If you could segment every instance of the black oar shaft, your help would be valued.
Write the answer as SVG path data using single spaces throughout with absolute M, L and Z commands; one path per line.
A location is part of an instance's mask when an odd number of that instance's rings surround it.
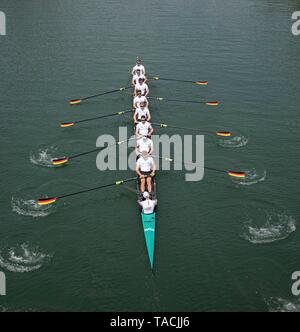
M 163 78 L 159 77 L 158 79 L 154 77 L 152 78 L 155 80 L 160 80 L 169 81 L 182 82 L 191 83 L 195 83 L 195 81 L 187 80 L 175 79 L 167 78 Z
M 155 99 L 161 101 L 179 102 L 186 103 L 205 104 L 207 102 L 203 101 L 198 101 L 184 100 L 172 99 L 164 98 L 155 96 L 151 97 L 153 96 L 149 97 L 146 98 L 150 99 Z
M 184 164 L 197 165 L 197 164 L 186 162 L 182 161 L 180 162 L 176 162 L 174 159 L 170 158 L 163 157 L 159 156 L 153 155 L 154 159 L 156 156 L 156 158 L 170 162 L 180 164 Z M 227 174 L 228 172 L 229 171 L 214 168 L 210 167 L 204 166 L 204 169 L 208 169 L 209 170 Z M 198 164 L 198 166 L 199 165 L 201 164 Z
M 136 138 L 129 138 L 129 139 L 122 141 L 120 141 L 114 144 L 109 145 L 105 147 L 101 147 L 93 149 L 88 151 L 73 155 L 69 157 L 70 160 L 82 156 L 96 152 L 102 149 L 114 146 L 119 145 L 122 143 L 127 142 Z
M 83 101 L 83 100 L 87 100 L 93 98 L 101 96 L 108 94 L 109 94 L 121 91 L 127 89 L 131 88 L 131 86 L 127 86 L 127 87 L 117 89 L 101 93 L 86 97 L 80 99 Z
M 197 131 L 209 134 L 211 134 L 211 132 L 202 130 L 198 128 L 181 127 L 177 126 L 170 125 L 163 123 L 151 123 L 152 125 L 161 127 L 162 128 L 169 128 L 185 130 Z
M 56 197 L 59 199 L 60 199 L 72 196 L 78 195 L 80 194 L 89 192 L 106 188 L 111 187 L 116 185 L 120 185 L 123 183 L 124 183 L 136 180 L 137 179 L 135 176 L 134 178 L 130 178 L 114 182 L 109 184 L 96 187 L 89 189 L 76 192 L 60 196 Z
M 76 121 L 73 123 L 80 123 L 84 122 L 91 121 L 103 118 L 111 117 L 124 114 L 127 113 L 132 112 L 132 110 L 128 110 L 124 111 L 116 113 L 109 114 L 96 117 L 90 118 L 85 119 Z

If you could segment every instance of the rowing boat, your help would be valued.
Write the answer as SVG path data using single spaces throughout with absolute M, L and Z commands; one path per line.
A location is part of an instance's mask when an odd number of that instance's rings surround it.
M 140 208 L 140 212 L 141 220 L 143 227 L 145 242 L 148 255 L 150 264 L 151 270 L 153 270 L 154 260 L 155 238 L 156 218 L 156 207 L 153 213 L 149 214 L 147 214 L 143 213 L 141 206 Z M 154 176 L 152 179 L 152 190 L 151 197 L 152 201 L 157 199 L 156 188 L 156 181 Z M 143 194 L 140 190 L 140 181 L 141 180 L 137 179 L 137 189 L 138 201 L 144 200 L 143 199 Z
M 146 246 L 150 264 L 151 269 L 153 269 L 154 259 L 155 238 L 156 220 L 156 211 L 150 214 L 145 214 L 143 213 L 141 207 L 140 209 L 141 219 L 143 227 L 144 234 Z M 151 197 L 154 201 L 157 199 L 156 190 L 156 182 L 155 178 L 152 179 L 153 191 Z M 142 193 L 140 190 L 140 182 L 138 178 L 137 180 L 137 186 L 138 200 L 142 200 Z

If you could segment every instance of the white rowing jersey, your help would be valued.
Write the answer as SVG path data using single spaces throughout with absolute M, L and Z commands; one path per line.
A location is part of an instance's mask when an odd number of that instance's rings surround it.
M 152 129 L 152 127 L 150 123 L 146 121 L 143 123 L 144 122 L 139 122 L 136 127 L 136 131 L 139 135 L 146 136 L 149 134 L 149 129 Z
M 137 83 L 135 86 L 135 91 L 140 90 L 142 95 L 144 96 L 148 91 L 149 93 L 149 89 L 147 84 L 145 83 L 139 84 L 141 83 Z
M 144 157 L 140 157 L 137 161 L 136 165 L 137 165 L 141 172 L 151 172 L 154 166 L 154 161 L 152 157 L 148 156 L 147 159 L 144 159 Z
M 144 81 L 146 77 L 144 76 L 146 75 L 140 74 L 142 75 L 137 76 L 139 75 L 134 75 L 133 77 L 134 85 L 135 83 L 136 85 L 141 77 Z
M 150 113 L 148 108 L 144 107 L 145 108 L 138 107 L 135 111 L 135 115 L 136 115 L 138 120 L 141 120 L 141 117 L 144 115 L 146 118 L 147 121 L 150 117 Z
M 145 152 L 149 153 L 153 147 L 153 141 L 151 139 L 147 138 L 146 139 L 140 138 L 142 139 L 137 140 L 137 149 L 140 154 L 145 151 Z
M 140 104 L 144 102 L 144 103 L 148 104 L 147 98 L 144 96 L 136 96 L 134 99 L 134 105 L 136 108 L 140 108 Z
M 141 201 L 139 203 L 142 208 L 143 210 L 144 215 L 145 214 L 152 214 L 154 211 L 155 207 L 157 204 L 157 200 L 145 199 L 147 200 Z
M 146 74 L 145 67 L 142 65 L 138 65 L 138 64 L 134 66 L 132 70 L 132 75 L 135 75 L 136 74 L 136 70 L 139 69 L 140 69 L 141 73 L 141 74 L 145 75 Z

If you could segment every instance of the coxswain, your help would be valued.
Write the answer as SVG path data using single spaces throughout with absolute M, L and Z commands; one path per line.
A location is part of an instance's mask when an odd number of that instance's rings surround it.
M 145 214 L 152 214 L 154 211 L 157 204 L 157 199 L 154 199 L 154 200 L 150 198 L 150 194 L 146 191 L 144 193 L 143 191 L 143 196 L 144 200 L 138 200 L 138 204 L 142 207 L 142 212 Z

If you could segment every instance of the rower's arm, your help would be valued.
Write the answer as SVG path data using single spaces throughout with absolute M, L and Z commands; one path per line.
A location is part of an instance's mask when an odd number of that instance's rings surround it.
M 137 140 L 141 138 L 143 136 L 139 134 L 139 129 L 137 126 L 136 133 L 136 138 Z
M 153 158 L 152 169 L 152 170 L 153 175 L 156 171 L 156 164 Z
M 147 97 L 149 94 L 149 90 L 148 86 L 147 86 L 145 95 L 143 96 Z
M 137 161 L 136 165 L 136 169 L 135 170 L 138 175 L 138 176 L 142 176 L 141 175 L 139 168 L 139 164 Z
M 137 156 L 140 154 L 139 151 L 139 147 L 137 143 L 135 147 L 135 152 Z
M 149 154 L 152 155 L 154 148 L 152 140 L 150 144 L 150 149 Z
M 147 112 L 147 121 L 150 122 L 151 120 L 151 115 L 149 109 Z
M 132 81 L 132 85 L 135 86 L 135 80 L 133 75 Z
M 154 130 L 152 126 L 150 126 L 149 129 L 148 135 L 150 135 L 151 136 Z
M 134 124 L 135 123 L 139 122 L 137 120 L 137 113 L 135 110 L 133 117 Z

